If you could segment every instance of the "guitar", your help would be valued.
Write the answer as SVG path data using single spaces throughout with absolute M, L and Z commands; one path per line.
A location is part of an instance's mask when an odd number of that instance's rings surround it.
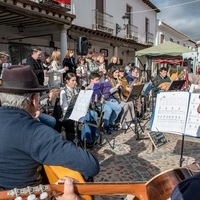
M 166 171 L 159 174 L 147 182 L 135 182 L 129 183 L 131 182 L 107 183 L 75 183 L 75 193 L 81 195 L 114 195 L 131 194 L 135 196 L 134 200 L 166 200 L 170 198 L 171 193 L 174 188 L 178 183 L 186 178 L 190 177 L 194 174 L 186 167 L 184 168 L 178 168 Z M 0 191 L 0 200 L 11 200 L 16 198 L 16 194 L 24 199 L 29 195 L 30 195 L 29 191 L 39 197 L 40 194 L 46 192 L 48 195 L 47 200 L 53 196 L 62 194 L 64 189 L 63 184 L 55 185 L 57 184 L 51 184 L 49 185 L 37 186 L 33 187 L 29 187 L 21 189 L 15 189 L 8 191 Z M 54 167 L 53 170 L 57 167 Z M 54 175 L 56 175 L 54 171 Z M 84 200 L 84 196 L 82 196 Z M 69 174 L 64 174 L 67 175 Z

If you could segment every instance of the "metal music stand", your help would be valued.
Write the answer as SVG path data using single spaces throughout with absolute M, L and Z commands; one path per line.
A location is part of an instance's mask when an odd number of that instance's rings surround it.
M 134 110 L 136 114 L 137 110 L 137 109 L 135 105 L 136 100 L 138 100 L 138 99 L 141 95 L 143 90 L 144 84 L 139 85 L 133 86 L 131 91 L 129 95 L 125 101 L 125 102 L 132 101 L 134 102 Z M 136 140 L 137 140 L 141 139 L 139 135 L 139 131 L 138 126 L 138 124 L 140 128 L 143 133 L 144 131 L 140 122 L 140 121 L 139 117 L 135 116 L 135 118 L 133 122 L 135 125 L 135 129 L 133 130 L 132 126 L 131 128 L 131 123 L 128 122 L 128 126 L 125 132 L 126 133 L 129 128 L 129 127 L 135 132 L 136 136 Z M 145 139 L 144 137 L 143 139 Z

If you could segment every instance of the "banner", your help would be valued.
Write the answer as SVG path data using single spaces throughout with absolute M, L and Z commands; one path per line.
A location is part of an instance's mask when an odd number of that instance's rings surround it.
M 52 1 L 64 4 L 71 5 L 71 0 L 54 0 Z

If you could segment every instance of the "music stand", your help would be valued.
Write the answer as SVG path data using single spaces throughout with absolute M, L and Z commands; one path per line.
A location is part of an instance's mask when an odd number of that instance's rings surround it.
M 168 91 L 175 90 L 181 90 L 181 89 L 185 83 L 187 81 L 185 80 L 176 80 L 172 82 L 169 87 Z
M 134 100 L 137 100 L 141 94 L 144 86 L 144 84 L 140 84 L 142 85 L 136 85 L 132 87 L 132 89 L 129 94 L 126 100 L 125 99 L 126 102 Z
M 143 90 L 144 84 L 140 84 L 142 85 L 137 85 L 133 86 L 131 91 L 125 102 L 132 101 L 135 103 L 136 100 L 140 97 Z M 132 127 L 131 127 L 131 123 L 128 124 L 128 127 L 125 132 L 126 133 L 130 126 L 131 128 L 132 129 L 135 133 L 137 138 L 135 139 L 137 140 L 142 139 L 139 136 L 138 124 L 140 128 L 143 133 L 144 131 L 141 125 L 140 120 L 136 115 L 135 118 L 134 121 L 133 121 L 135 125 L 135 127 L 134 131 Z M 136 114 L 137 110 L 136 106 L 134 105 L 134 109 L 135 113 Z

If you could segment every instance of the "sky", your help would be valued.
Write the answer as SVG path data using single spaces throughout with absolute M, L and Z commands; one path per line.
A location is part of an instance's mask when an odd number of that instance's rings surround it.
M 162 12 L 158 13 L 158 16 L 156 17 L 177 30 L 188 36 L 192 39 L 196 41 L 200 40 L 200 0 L 151 0 L 151 2 Z

